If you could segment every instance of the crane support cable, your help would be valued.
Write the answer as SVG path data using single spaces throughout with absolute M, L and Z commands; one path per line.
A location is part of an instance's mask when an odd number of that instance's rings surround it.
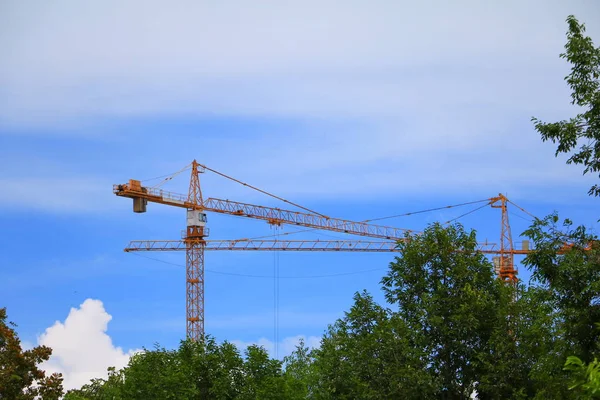
M 274 280 L 274 342 L 275 358 L 278 359 L 279 345 L 279 315 L 280 293 L 280 279 L 279 256 L 279 252 L 273 252 L 274 260 L 274 272 L 273 276 Z M 274 226 L 276 233 L 278 233 L 278 227 Z M 279 240 L 279 236 L 277 236 L 277 240 Z
M 379 267 L 370 269 L 338 273 L 317 275 L 295 276 L 279 276 L 279 279 L 306 279 L 323 278 L 344 276 L 353 275 L 377 271 L 386 270 L 388 267 Z M 260 275 L 236 273 L 231 272 L 219 271 L 209 269 L 205 269 L 206 272 L 222 275 L 250 278 L 256 278 L 273 279 L 273 275 Z M 151 257 L 136 253 L 129 253 L 139 257 L 169 265 L 185 268 L 185 265 L 171 262 Z
M 169 175 L 163 180 L 154 186 L 152 187 L 155 189 L 163 185 L 167 182 L 171 180 L 178 175 L 187 170 L 190 168 L 191 164 L 189 165 L 188 165 L 182 169 L 170 175 Z
M 247 187 L 274 198 L 299 208 L 327 219 L 329 219 L 329 217 L 313 210 L 307 208 L 275 195 L 258 188 L 251 185 L 229 176 L 220 172 L 210 168 L 202 164 L 197 164 L 201 167 L 216 174 L 240 184 Z
M 516 204 L 510 200 L 507 199 L 507 201 L 517 208 L 525 213 L 535 219 L 539 219 L 537 217 L 523 208 Z
M 525 217 L 523 215 L 511 212 L 512 211 L 508 211 L 509 214 L 515 217 L 522 219 L 526 221 L 531 222 L 531 218 Z
M 178 173 L 180 171 L 176 171 L 178 172 L 175 172 L 159 176 L 151 178 L 140 180 L 140 182 L 145 182 L 149 181 L 163 178 L 171 176 Z M 190 164 L 183 169 L 186 170 L 190 168 L 191 164 Z
M 489 205 L 490 204 L 489 202 L 485 204 L 472 210 L 461 215 L 455 218 L 449 220 L 443 223 L 443 225 L 446 225 L 463 217 L 481 209 Z
M 315 231 L 319 230 L 319 228 L 310 228 L 312 229 L 307 229 L 297 230 L 289 232 L 283 232 L 277 235 L 275 234 L 260 236 L 248 238 L 243 238 L 232 240 L 234 242 L 250 241 L 254 240 L 270 238 L 278 236 L 285 236 L 300 233 Z
M 413 215 L 417 214 L 446 209 L 452 208 L 484 202 L 489 202 L 491 199 L 484 199 L 480 200 L 474 201 L 458 204 L 434 208 L 413 212 L 377 218 L 365 220 L 362 222 L 371 222 L 381 220 Z

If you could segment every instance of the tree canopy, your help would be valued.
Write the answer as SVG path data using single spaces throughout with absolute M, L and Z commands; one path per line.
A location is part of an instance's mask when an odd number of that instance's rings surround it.
M 226 342 L 219 344 L 211 336 L 206 336 L 203 340 L 196 342 L 190 340 L 182 341 L 178 349 L 168 350 L 157 346 L 152 350 L 145 350 L 133 356 L 126 367 L 119 371 L 110 368 L 108 379 L 97 379 L 77 390 L 70 390 L 64 400 L 137 399 L 143 400 L 184 399 L 273 399 L 292 398 L 290 388 L 293 382 L 288 382 L 287 376 L 283 373 L 281 362 L 270 358 L 264 348 L 252 345 L 247 348 L 243 358 L 234 344 Z
M 579 399 L 597 382 L 598 332 L 589 326 L 599 319 L 598 309 L 600 268 L 597 248 L 588 249 L 586 243 L 596 238 L 581 227 L 573 228 L 569 220 L 559 225 L 557 215 L 535 221 L 525 233 L 537 247 L 523 262 L 532 271 L 533 281 L 515 287 L 497 278 L 488 259 L 476 250 L 476 234 L 457 224 L 446 227 L 433 223 L 420 234 L 399 243 L 400 252 L 381 281 L 381 289 L 387 304 L 378 304 L 370 293 L 364 291 L 354 294 L 354 304 L 343 317 L 331 324 L 323 336 L 319 348 L 310 350 L 302 343 L 282 362 L 270 359 L 264 349 L 251 345 L 243 355 L 230 343 L 218 344 L 210 335 L 200 342 L 182 342 L 178 350 L 156 348 L 133 356 L 128 366 L 120 371 L 111 370 L 107 380 L 96 380 L 80 389 L 68 393 L 65 399 L 227 399 L 469 399 L 475 392 L 480 399 Z M 574 244 L 568 252 L 559 255 L 557 250 L 564 241 Z
M 380 283 L 385 304 L 380 304 L 366 291 L 355 293 L 353 306 L 324 332 L 319 349 L 309 349 L 302 343 L 283 361 L 271 359 L 264 348 L 250 345 L 242 354 L 231 342 L 218 343 L 211 335 L 198 342 L 182 341 L 178 349 L 153 348 L 134 355 L 124 369 L 109 368 L 107 379 L 95 379 L 81 388 L 66 393 L 65 400 L 172 399 L 468 399 L 475 393 L 479 399 L 565 399 L 594 398 L 598 393 L 598 368 L 600 330 L 594 328 L 600 321 L 600 251 L 594 235 L 566 220 L 561 223 L 556 214 L 536 221 L 524 233 L 534 244 L 534 250 L 524 259 L 524 265 L 532 271 L 532 281 L 514 286 L 497 278 L 488 259 L 477 251 L 476 233 L 456 224 L 446 227 L 437 223 L 430 225 L 419 235 L 409 235 L 398 244 L 400 251 Z M 6 311 L 2 308 L 0 315 L 0 399 L 58 399 L 62 393 L 61 376 L 47 376 L 35 366 L 49 357 L 51 350 L 42 346 L 23 352 L 14 330 L 6 321 Z M 565 242 L 571 244 L 567 251 L 562 250 Z
M 59 399 L 62 394 L 62 377 L 58 374 L 46 376 L 45 372 L 39 369 L 38 365 L 44 361 L 48 360 L 52 352 L 50 348 L 42 345 L 29 350 L 23 350 L 19 339 L 15 331 L 16 324 L 8 321 L 6 308 L 0 308 L 0 399 L 23 400 L 32 400 L 39 396 L 47 400 Z
M 532 118 L 536 129 L 541 135 L 542 140 L 558 143 L 556 155 L 563 153 L 571 155 L 566 163 L 584 165 L 583 174 L 591 173 L 600 175 L 600 48 L 595 47 L 591 38 L 585 35 L 585 25 L 580 22 L 571 14 L 567 19 L 568 28 L 565 52 L 560 54 L 560 57 L 566 59 L 571 65 L 571 73 L 564 78 L 571 89 L 571 102 L 580 111 L 576 116 L 569 119 L 556 122 L 544 122 L 536 118 Z M 600 185 L 596 184 L 589 189 L 589 195 L 600 196 Z

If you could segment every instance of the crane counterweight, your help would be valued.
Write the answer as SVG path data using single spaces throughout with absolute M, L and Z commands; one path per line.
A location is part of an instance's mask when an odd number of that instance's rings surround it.
M 131 200 L 133 200 L 133 211 L 136 213 L 145 213 L 147 210 L 147 200 L 143 198 L 137 197 L 135 197 Z

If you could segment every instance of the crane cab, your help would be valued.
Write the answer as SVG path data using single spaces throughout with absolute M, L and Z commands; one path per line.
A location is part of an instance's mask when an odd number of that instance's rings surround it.
M 209 229 L 206 227 L 207 219 L 206 213 L 198 210 L 187 210 L 187 229 L 184 233 L 184 238 L 191 238 L 202 239 L 209 235 Z
M 188 210 L 187 213 L 187 226 L 190 227 L 205 227 L 207 222 L 207 217 L 206 213 L 203 212 L 198 210 Z

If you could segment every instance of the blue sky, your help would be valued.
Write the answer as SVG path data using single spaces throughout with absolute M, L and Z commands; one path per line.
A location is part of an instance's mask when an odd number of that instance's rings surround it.
M 105 363 L 126 361 L 126 352 L 157 343 L 173 348 L 185 334 L 184 254 L 149 254 L 159 262 L 121 251 L 131 239 L 178 239 L 185 223 L 185 211 L 151 204 L 146 214 L 133 214 L 130 201 L 113 196 L 111 184 L 153 177 L 176 171 L 194 160 L 332 217 L 361 220 L 488 198 L 500 192 L 539 217 L 554 211 L 597 229 L 598 201 L 585 194 L 595 180 L 555 156 L 553 145 L 541 142 L 529 119 L 534 116 L 549 120 L 568 118 L 576 111 L 569 104 L 569 91 L 563 81 L 569 66 L 558 57 L 565 43 L 566 15 L 574 14 L 587 24 L 588 33 L 600 43 L 600 6 L 594 1 L 475 2 L 357 2 L 183 2 L 167 7 L 156 1 L 51 2 L 9 1 L 0 4 L 0 215 L 2 254 L 0 300 L 26 343 L 47 343 L 64 351 L 51 367 L 70 374 L 70 384 L 80 384 L 82 367 L 101 374 L 106 365 L 85 363 L 100 356 L 67 346 L 74 336 L 96 338 L 107 347 Z M 379 282 L 393 256 L 384 254 L 285 253 L 280 255 L 280 336 L 284 353 L 297 336 L 317 337 L 351 305 L 353 293 L 366 288 L 380 299 Z M 273 279 L 232 274 L 272 276 L 276 258 L 269 252 L 213 252 L 206 255 L 206 330 L 221 340 L 268 343 L 273 340 Z M 273 234 L 264 222 L 209 214 L 212 239 L 229 239 Z M 273 200 L 207 173 L 201 177 L 205 195 L 273 206 Z M 499 241 L 500 211 L 486 208 L 461 220 L 467 227 L 477 229 L 480 240 Z M 433 221 L 447 221 L 475 207 L 468 207 L 388 220 L 385 224 L 419 230 Z M 515 240 L 529 222 L 514 208 L 510 216 Z M 185 173 L 164 187 L 185 194 L 189 176 Z M 297 237 L 333 239 L 341 234 L 310 234 Z M 76 320 L 96 329 L 94 334 L 80 332 Z M 104 348 L 90 341 L 83 347 Z

